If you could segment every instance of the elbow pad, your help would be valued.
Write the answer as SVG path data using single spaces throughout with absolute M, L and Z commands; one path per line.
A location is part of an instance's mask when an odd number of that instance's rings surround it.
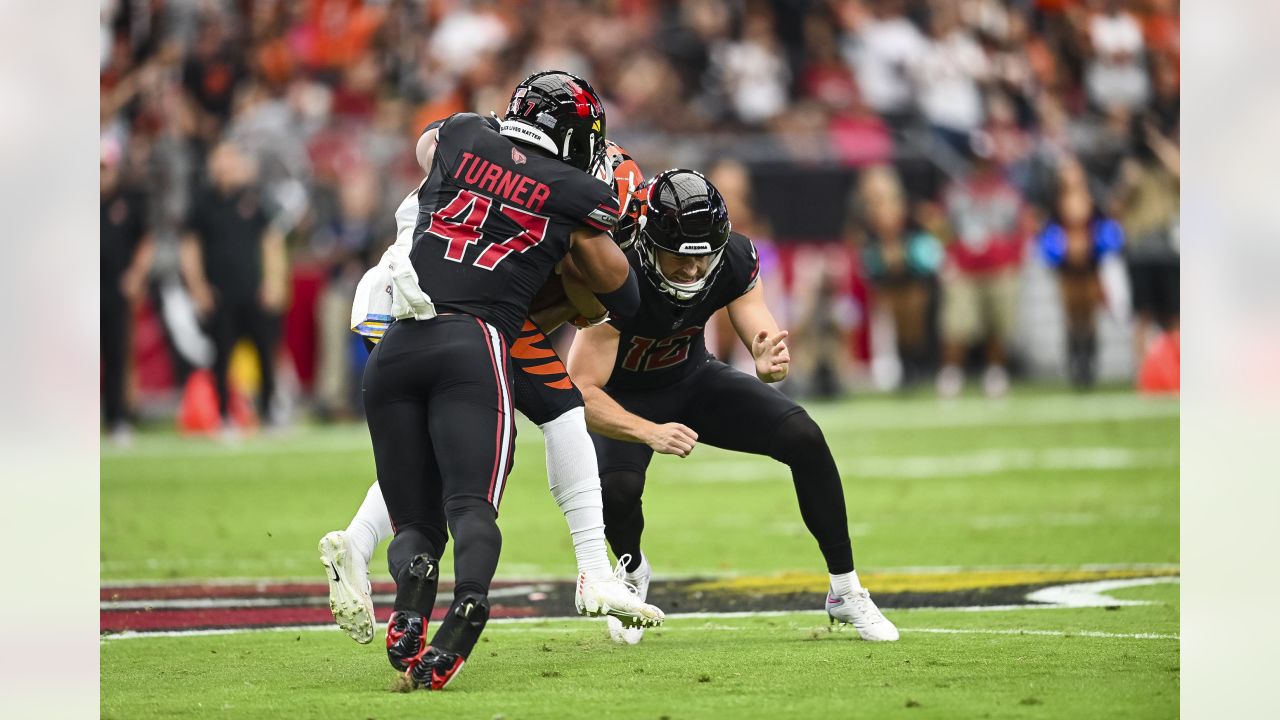
M 638 282 L 633 268 L 629 268 L 627 279 L 620 287 L 608 293 L 597 293 L 596 297 L 614 318 L 623 318 L 630 317 L 636 314 L 640 307 L 640 296 Z

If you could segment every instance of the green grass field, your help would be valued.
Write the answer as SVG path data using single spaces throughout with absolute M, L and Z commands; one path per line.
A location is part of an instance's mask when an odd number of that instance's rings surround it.
M 828 632 L 818 590 L 812 611 L 772 615 L 677 618 L 636 647 L 613 647 L 599 622 L 572 620 L 496 623 L 456 684 L 441 695 L 390 693 L 394 673 L 377 647 L 360 647 L 336 631 L 273 631 L 185 637 L 106 638 L 101 644 L 103 717 L 411 717 L 672 717 L 1171 717 L 1178 713 L 1178 585 L 1166 582 L 1114 591 L 1109 596 L 1150 602 L 1118 608 L 888 611 L 904 632 L 893 646 L 863 643 L 851 632 Z M 1002 568 L 1160 565 L 1178 564 L 1178 407 L 1176 399 L 1146 399 L 1123 393 L 1076 395 L 1023 391 L 999 403 L 974 397 L 944 404 L 930 397 L 873 399 L 810 407 L 833 448 L 845 482 L 856 561 L 875 593 L 874 573 L 919 568 Z M 374 476 L 363 426 L 298 429 L 285 437 L 250 439 L 237 448 L 165 434 L 142 436 L 128 452 L 104 448 L 102 463 L 102 581 L 239 578 L 299 578 L 323 581 L 314 546 L 322 533 L 345 525 Z M 699 447 L 688 460 L 660 457 L 651 468 L 646 496 L 646 551 L 658 576 L 754 576 L 822 572 L 822 560 L 801 522 L 786 468 L 770 460 Z M 575 566 L 562 518 L 546 490 L 540 434 L 522 424 L 515 465 L 500 520 L 506 540 L 499 575 L 506 578 L 570 578 Z M 377 579 L 387 580 L 381 554 L 374 564 Z

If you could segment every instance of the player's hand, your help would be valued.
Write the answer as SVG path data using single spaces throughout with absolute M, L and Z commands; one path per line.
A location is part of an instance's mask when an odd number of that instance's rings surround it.
M 757 376 L 766 383 L 774 383 L 782 380 L 788 375 L 790 358 L 788 349 L 784 342 L 785 338 L 790 334 L 784 329 L 771 337 L 766 330 L 762 330 L 752 339 L 752 350 Z
M 692 451 L 696 443 L 698 434 L 683 424 L 673 422 L 654 425 L 646 438 L 646 444 L 659 453 L 675 455 L 679 457 L 687 457 Z

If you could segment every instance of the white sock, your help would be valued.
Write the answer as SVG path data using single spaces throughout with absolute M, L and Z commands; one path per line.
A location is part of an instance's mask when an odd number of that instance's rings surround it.
M 584 408 L 579 407 L 565 413 L 559 417 L 540 426 L 545 438 L 547 470 L 550 491 L 566 518 L 574 546 L 579 571 L 593 577 L 611 575 L 611 570 L 605 542 L 602 497 L 595 449 L 587 430 Z
M 829 575 L 832 592 L 834 596 L 839 597 L 849 595 L 862 588 L 855 570 L 848 573 Z
M 377 546 L 385 539 L 392 537 L 393 533 L 390 517 L 379 486 L 376 481 L 367 491 L 366 496 L 346 530 L 349 542 L 358 555 L 363 558 L 366 566 L 371 559 Z

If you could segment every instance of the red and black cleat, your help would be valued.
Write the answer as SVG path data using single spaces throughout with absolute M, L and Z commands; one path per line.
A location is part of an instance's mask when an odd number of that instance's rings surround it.
M 418 660 L 428 648 L 426 643 L 427 621 L 421 614 L 404 611 L 397 611 L 392 614 L 388 624 L 386 638 L 387 656 L 391 665 L 399 671 L 405 671 L 413 667 Z
M 406 676 L 412 683 L 414 688 L 436 691 L 445 689 L 459 673 L 465 662 L 465 658 L 453 652 L 429 646 L 413 666 L 406 672 Z

